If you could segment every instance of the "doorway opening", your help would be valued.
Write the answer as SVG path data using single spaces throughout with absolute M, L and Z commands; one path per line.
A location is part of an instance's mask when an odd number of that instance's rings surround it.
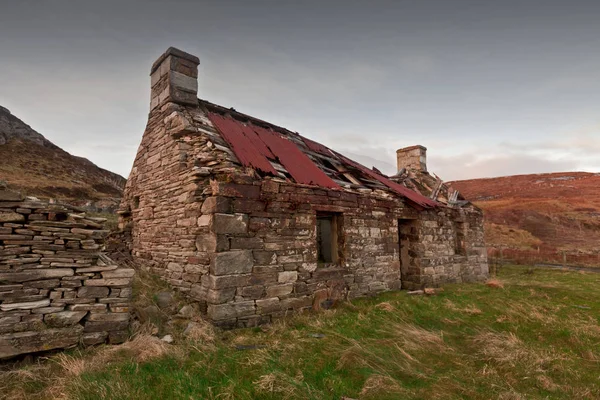
M 402 287 L 404 289 L 409 288 L 408 282 L 418 274 L 417 267 L 414 262 L 415 254 L 413 246 L 418 240 L 417 221 L 413 219 L 398 219 L 398 235 L 400 268 Z

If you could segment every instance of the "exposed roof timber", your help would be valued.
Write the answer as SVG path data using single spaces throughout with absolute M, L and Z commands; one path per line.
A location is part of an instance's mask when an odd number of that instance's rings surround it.
M 209 119 L 227 119 L 229 124 L 222 124 L 222 127 L 216 126 L 218 130 L 231 128 L 230 138 L 225 137 L 242 165 L 258 168 L 249 161 L 262 163 L 263 157 L 269 167 L 259 168 L 263 173 L 279 176 L 283 173 L 290 176 L 298 183 L 310 184 L 328 188 L 352 187 L 368 189 L 373 188 L 393 192 L 407 199 L 409 203 L 419 209 L 439 206 L 437 202 L 390 179 L 378 171 L 374 171 L 332 150 L 325 146 L 286 129 L 242 113 L 199 99 L 199 104 L 207 109 Z M 237 151 L 244 153 L 248 151 L 256 152 L 260 161 L 254 160 L 245 153 L 241 158 Z M 236 134 L 245 137 L 235 146 L 230 140 L 236 141 Z M 284 169 L 285 173 L 274 166 L 273 161 L 278 161 Z M 252 143 L 245 150 L 241 142 Z M 341 181 L 342 177 L 353 183 Z

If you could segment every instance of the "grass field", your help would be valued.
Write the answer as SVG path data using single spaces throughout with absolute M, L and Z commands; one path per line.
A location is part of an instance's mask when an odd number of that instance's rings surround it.
M 141 332 L 131 342 L 119 347 L 101 347 L 55 355 L 26 366 L 15 366 L 0 373 L 0 395 L 8 398 L 137 399 L 371 399 L 600 399 L 600 274 L 542 270 L 508 266 L 502 268 L 496 281 L 485 284 L 448 285 L 443 292 L 434 296 L 410 296 L 405 292 L 386 293 L 376 298 L 360 300 L 317 314 L 295 316 L 263 328 L 229 331 L 216 331 L 206 324 L 188 339 L 175 335 L 175 344 L 169 345 Z

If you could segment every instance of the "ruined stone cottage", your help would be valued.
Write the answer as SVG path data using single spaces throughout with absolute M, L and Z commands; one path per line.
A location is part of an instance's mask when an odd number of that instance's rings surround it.
M 200 304 L 210 320 L 224 327 L 250 326 L 271 321 L 291 311 L 327 305 L 341 298 L 354 298 L 389 290 L 414 289 L 446 283 L 483 280 L 488 272 L 481 211 L 426 171 L 426 148 L 418 146 L 397 150 L 398 174 L 390 178 L 376 170 L 368 168 L 321 144 L 271 123 L 197 98 L 199 58 L 170 47 L 151 67 L 151 101 L 149 119 L 125 191 L 121 206 L 121 227 L 130 233 L 133 256 L 158 273 L 173 286 Z

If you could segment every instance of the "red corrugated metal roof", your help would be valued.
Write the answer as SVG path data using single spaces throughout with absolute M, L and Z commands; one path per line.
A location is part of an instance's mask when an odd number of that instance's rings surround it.
M 360 164 L 353 161 L 338 153 L 336 153 L 341 159 L 345 163 L 357 169 L 375 179 L 388 187 L 397 193 L 414 203 L 422 207 L 427 208 L 435 207 L 439 205 L 437 202 L 414 191 L 404 186 L 392 181 Z
M 256 131 L 253 128 L 255 127 L 244 125 L 240 125 L 243 132 L 246 136 L 264 156 L 270 159 L 275 161 L 276 157 L 270 150 L 267 146 L 260 138 Z
M 325 146 L 317 142 L 311 140 L 307 138 L 301 136 L 302 139 L 309 149 L 316 153 L 331 157 L 332 155 L 331 151 Z
M 298 148 L 296 144 L 277 133 L 269 131 L 261 127 L 253 126 L 253 128 L 261 139 L 268 147 L 295 180 L 300 183 L 335 189 L 341 188 L 319 168 L 315 164 L 307 155 Z
M 339 189 L 338 185 L 313 163 L 314 162 L 291 141 L 285 138 L 280 134 L 255 125 L 245 125 L 235 119 L 214 113 L 208 113 L 209 118 L 228 143 L 235 154 L 243 165 L 254 168 L 266 173 L 277 174 L 268 159 L 279 161 L 297 183 L 306 184 L 335 189 Z
M 243 165 L 254 168 L 265 173 L 278 175 L 269 160 L 277 161 L 282 164 L 297 183 L 306 184 L 335 189 L 341 188 L 328 176 L 292 141 L 286 138 L 279 133 L 268 130 L 260 126 L 250 124 L 246 125 L 230 117 L 209 111 L 208 116 Z M 338 153 L 332 151 L 322 144 L 300 136 L 304 143 L 311 151 L 331 157 L 337 157 L 340 161 L 359 170 L 364 174 L 380 182 L 418 207 L 427 208 L 439 206 L 437 202 L 387 178 L 380 174 Z
M 259 140 L 253 140 L 248 137 L 252 135 L 249 135 L 244 132 L 244 126 L 238 122 L 230 118 L 214 113 L 208 113 L 209 118 L 227 142 L 241 163 L 245 166 L 254 168 L 265 173 L 277 175 L 277 173 L 267 158 L 268 149 L 264 149 L 264 144 Z M 261 146 L 254 143 L 260 142 Z

